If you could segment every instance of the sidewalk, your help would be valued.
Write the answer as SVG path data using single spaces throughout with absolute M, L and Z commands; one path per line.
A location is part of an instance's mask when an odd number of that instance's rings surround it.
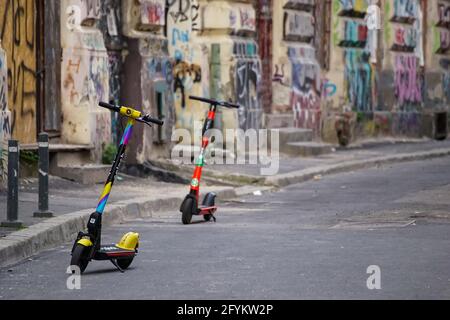
M 103 185 L 84 185 L 74 182 L 56 177 L 50 176 L 49 183 L 49 194 L 50 210 L 54 213 L 55 217 L 82 210 L 87 209 L 94 211 L 103 188 Z M 183 191 L 181 185 L 158 182 L 150 178 L 147 179 L 137 178 L 121 175 L 116 181 L 109 200 L 109 204 L 129 199 L 146 196 L 150 198 L 154 195 L 158 195 L 163 189 L 165 193 L 174 193 Z M 19 200 L 19 219 L 23 222 L 26 227 L 45 221 L 46 219 L 33 218 L 33 214 L 38 208 L 38 178 L 20 179 Z M 0 194 L 0 221 L 6 220 L 6 209 L 7 195 L 3 190 Z M 16 230 L 7 228 L 0 228 L 0 238 Z
M 286 177 L 293 177 L 301 175 L 304 173 L 316 173 L 317 175 L 338 172 L 331 169 L 355 170 L 360 168 L 393 162 L 421 160 L 428 158 L 440 157 L 450 155 L 450 140 L 443 141 L 427 140 L 422 139 L 420 140 L 386 140 L 379 142 L 369 141 L 365 143 L 347 148 L 342 148 L 336 147 L 336 151 L 330 154 L 317 157 L 305 158 L 291 158 L 280 154 L 280 167 L 277 175 L 268 177 L 261 175 L 261 168 L 269 166 L 253 165 L 207 165 L 205 168 L 205 175 L 226 181 L 267 185 L 284 186 L 294 183 L 305 181 L 303 179 L 290 181 L 284 181 Z

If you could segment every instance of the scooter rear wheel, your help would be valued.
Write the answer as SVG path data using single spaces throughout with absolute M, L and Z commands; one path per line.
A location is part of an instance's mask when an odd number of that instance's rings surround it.
M 188 225 L 191 223 L 192 219 L 192 209 L 194 204 L 192 199 L 188 198 L 189 199 L 186 199 L 183 205 L 182 212 L 182 222 L 184 225 Z
M 88 248 L 80 244 L 77 244 L 74 249 L 72 253 L 71 264 L 69 265 L 73 266 L 77 266 L 82 274 L 85 271 L 87 267 L 89 262 L 86 256 L 85 252 L 86 252 Z

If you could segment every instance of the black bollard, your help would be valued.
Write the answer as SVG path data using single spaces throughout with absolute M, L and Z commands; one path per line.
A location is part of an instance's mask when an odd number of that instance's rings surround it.
M 14 140 L 9 140 L 8 143 L 8 189 L 7 212 L 7 220 L 1 223 L 1 227 L 14 228 L 19 228 L 23 227 L 23 223 L 18 220 L 18 203 L 19 181 L 19 145 L 18 141 Z
M 53 217 L 53 213 L 49 211 L 49 138 L 47 133 L 40 133 L 38 142 L 39 148 L 39 206 L 38 211 L 34 213 L 34 218 L 49 218 Z

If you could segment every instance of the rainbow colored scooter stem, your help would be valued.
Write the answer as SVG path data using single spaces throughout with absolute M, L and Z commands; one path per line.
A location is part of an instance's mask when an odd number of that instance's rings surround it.
M 132 135 L 134 125 L 137 121 L 151 126 L 151 124 L 164 125 L 163 121 L 155 119 L 148 115 L 144 115 L 140 112 L 131 108 L 115 106 L 104 102 L 99 102 L 100 106 L 119 113 L 129 119 L 123 135 L 120 145 L 104 188 L 95 212 L 89 218 L 87 226 L 88 233 L 80 232 L 72 248 L 71 268 L 77 267 L 80 273 L 84 272 L 88 264 L 91 260 L 110 261 L 122 272 L 130 266 L 134 258 L 138 254 L 139 240 L 139 234 L 132 232 L 125 234 L 118 244 L 108 245 L 101 245 L 102 217 L 118 172 L 121 163 L 125 155 L 126 148 Z
M 216 222 L 215 214 L 218 208 L 215 204 L 216 198 L 217 197 L 215 193 L 208 193 L 204 198 L 202 203 L 199 207 L 200 191 L 200 186 L 203 168 L 205 164 L 205 158 L 206 150 L 209 145 L 210 141 L 206 134 L 211 129 L 214 127 L 214 123 L 216 116 L 218 106 L 229 108 L 240 109 L 239 105 L 232 104 L 227 102 L 192 96 L 191 95 L 190 99 L 210 104 L 209 112 L 204 124 L 202 132 L 202 145 L 200 154 L 197 160 L 195 170 L 191 181 L 190 192 L 184 200 L 180 208 L 182 215 L 182 223 L 186 225 L 190 224 L 193 216 L 203 216 L 205 221 L 209 221 L 212 219 Z

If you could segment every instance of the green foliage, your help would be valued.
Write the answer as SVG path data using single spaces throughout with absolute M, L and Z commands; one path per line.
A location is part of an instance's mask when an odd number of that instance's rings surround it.
M 116 145 L 112 144 L 108 144 L 103 150 L 102 163 L 106 165 L 112 164 L 114 162 L 118 149 Z
M 31 166 L 37 165 L 39 161 L 39 157 L 36 151 L 20 151 L 20 162 L 23 164 Z

